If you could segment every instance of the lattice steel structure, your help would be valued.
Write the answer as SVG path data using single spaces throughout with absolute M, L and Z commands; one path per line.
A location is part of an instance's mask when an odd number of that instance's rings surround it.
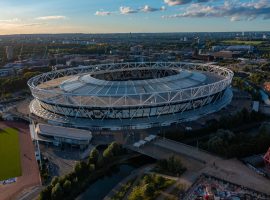
M 233 76 L 233 72 L 225 68 L 208 64 L 199 64 L 179 62 L 158 62 L 154 63 L 118 63 L 104 64 L 89 66 L 82 66 L 46 73 L 35 77 L 29 80 L 28 84 L 35 99 L 30 103 L 30 109 L 33 114 L 50 122 L 68 126 L 82 127 L 92 129 L 135 129 L 169 125 L 173 123 L 177 123 L 195 118 L 219 110 L 230 102 L 232 97 L 230 86 Z

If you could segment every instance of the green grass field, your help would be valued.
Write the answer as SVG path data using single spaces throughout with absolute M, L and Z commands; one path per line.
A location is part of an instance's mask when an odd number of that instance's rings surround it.
M 228 44 L 245 45 L 259 45 L 263 43 L 265 41 L 246 41 L 242 40 L 244 41 L 238 40 L 223 40 L 225 41 L 221 41 Z
M 5 179 L 17 177 L 21 175 L 21 168 L 20 155 L 19 138 L 18 131 L 14 129 L 10 128 L 5 128 L 7 129 L 0 130 L 0 181 L 3 180 L 7 180 Z

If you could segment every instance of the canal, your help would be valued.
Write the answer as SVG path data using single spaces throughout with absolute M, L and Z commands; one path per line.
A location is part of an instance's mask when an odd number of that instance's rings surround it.
M 126 163 L 125 164 L 121 164 L 111 169 L 107 174 L 90 185 L 87 190 L 78 197 L 77 196 L 76 200 L 102 200 L 119 182 L 132 173 L 134 170 L 147 164 L 154 163 L 155 161 L 154 159 L 144 156 L 140 156 L 138 157 L 130 160 Z

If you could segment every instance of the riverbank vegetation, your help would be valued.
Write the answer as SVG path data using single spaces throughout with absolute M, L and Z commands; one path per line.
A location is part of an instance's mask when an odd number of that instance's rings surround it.
M 170 179 L 165 178 L 161 176 L 154 174 L 147 174 L 146 176 L 145 174 L 137 186 L 134 187 L 128 198 L 128 200 L 153 200 L 157 198 L 160 194 L 161 191 L 167 188 L 175 183 L 175 181 Z
M 62 177 L 54 177 L 49 185 L 41 192 L 39 196 L 39 200 L 51 200 L 66 199 L 64 200 L 74 199 L 86 189 L 89 185 L 89 184 L 105 174 L 109 169 L 118 163 L 125 151 L 122 146 L 114 142 L 113 141 L 101 154 L 97 149 L 93 149 L 90 154 L 87 162 L 83 161 L 78 162 L 75 166 L 72 172 Z
M 125 196 L 130 189 L 132 187 L 135 180 L 135 178 L 130 180 L 125 184 L 123 185 L 122 186 L 114 195 L 111 199 L 112 200 L 120 200 L 124 199 Z

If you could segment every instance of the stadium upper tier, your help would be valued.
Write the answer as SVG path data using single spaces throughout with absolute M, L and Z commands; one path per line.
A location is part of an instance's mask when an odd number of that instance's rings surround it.
M 61 115 L 67 118 L 87 118 L 97 123 L 106 120 L 119 119 L 122 124 L 124 119 L 147 118 L 153 121 L 149 123 L 156 123 L 158 117 L 162 115 L 177 114 L 182 113 L 183 117 L 185 111 L 194 111 L 207 105 L 208 106 L 224 99 L 231 92 L 225 92 L 230 86 L 233 76 L 233 72 L 225 68 L 217 66 L 205 64 L 181 63 L 183 62 L 171 63 L 117 63 L 88 66 L 82 66 L 46 73 L 35 77 L 29 80 L 28 84 L 35 99 L 31 106 L 31 112 L 41 117 L 53 115 L 55 119 Z M 230 101 L 228 97 L 226 103 Z
M 195 67 L 203 67 L 203 65 L 194 65 L 182 63 L 166 63 L 166 66 L 155 63 L 147 63 L 143 64 L 137 63 L 102 65 L 86 67 L 81 67 L 54 72 L 50 72 L 36 77 L 29 81 L 29 85 L 35 97 L 42 101 L 70 105 L 74 105 L 109 106 L 135 106 L 142 103 L 154 94 L 159 94 L 159 98 L 152 99 L 149 103 L 162 103 L 168 100 L 168 95 L 172 95 L 176 92 L 182 91 L 186 98 L 192 98 L 192 93 L 191 89 L 199 91 L 202 88 L 215 90 L 216 85 L 225 87 L 231 82 L 232 73 L 227 69 L 214 66 L 206 66 L 211 69 L 204 71 L 200 71 L 200 69 L 192 69 Z M 104 78 L 108 75 L 115 76 L 117 80 L 107 80 Z M 125 79 L 129 76 L 129 80 L 120 81 L 119 77 Z

